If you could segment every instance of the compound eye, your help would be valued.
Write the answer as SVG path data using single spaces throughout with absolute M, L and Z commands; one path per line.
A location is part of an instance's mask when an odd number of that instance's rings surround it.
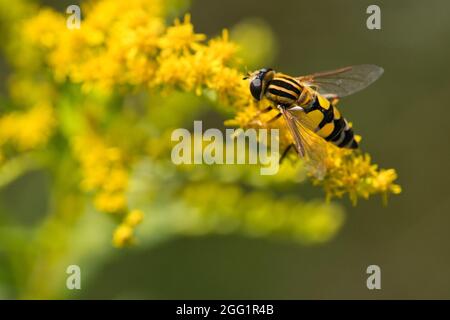
M 251 81 L 250 86 L 250 90 L 252 95 L 256 100 L 260 100 L 261 99 L 262 83 L 260 79 L 259 78 L 255 78 L 255 79 Z

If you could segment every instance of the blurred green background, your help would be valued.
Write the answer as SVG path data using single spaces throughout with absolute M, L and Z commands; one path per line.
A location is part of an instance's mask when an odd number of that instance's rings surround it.
M 278 50 L 270 66 L 285 73 L 298 75 L 360 63 L 372 63 L 384 67 L 385 73 L 377 83 L 362 92 L 340 101 L 341 110 L 353 122 L 355 129 L 363 138 L 362 148 L 370 153 L 379 166 L 396 168 L 403 191 L 401 195 L 391 197 L 388 206 L 383 207 L 377 196 L 354 207 L 346 200 L 338 200 L 346 207 L 347 217 L 344 226 L 335 238 L 325 244 L 310 246 L 300 246 L 289 242 L 229 236 L 184 237 L 148 247 L 143 244 L 129 249 L 113 251 L 95 267 L 83 273 L 82 290 L 66 293 L 67 298 L 127 298 L 150 299 L 198 298 L 297 299 L 337 299 L 450 298 L 450 203 L 448 182 L 450 178 L 448 141 L 450 134 L 448 123 L 450 116 L 450 62 L 450 3 L 446 1 L 318 1 L 282 0 L 278 1 L 252 0 L 193 1 L 190 11 L 196 31 L 212 36 L 220 33 L 222 29 L 256 18 L 272 29 Z M 50 181 L 44 173 L 29 173 L 0 191 L 0 211 L 15 210 L 18 224 L 32 226 L 38 224 L 47 210 L 46 190 Z M 372 264 L 380 265 L 382 274 L 382 289 L 369 291 L 366 287 L 366 267 Z M 366 29 L 366 7 L 374 3 L 381 7 L 382 30 Z M 62 11 L 71 1 L 42 1 Z M 7 70 L 2 62 L 0 80 L 4 80 Z M 322 196 L 319 192 L 309 191 L 311 197 Z

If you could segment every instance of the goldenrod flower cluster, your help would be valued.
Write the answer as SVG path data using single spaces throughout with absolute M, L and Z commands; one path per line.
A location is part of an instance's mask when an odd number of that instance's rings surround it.
M 194 92 L 199 95 L 206 90 L 211 90 L 230 106 L 245 106 L 252 102 L 246 84 L 242 79 L 242 75 L 238 70 L 226 65 L 237 61 L 236 55 L 237 45 L 229 41 L 228 31 L 224 30 L 222 36 L 205 43 L 205 35 L 195 33 L 189 14 L 181 21 L 177 19 L 173 26 L 166 27 L 163 22 L 161 1 L 157 0 L 148 1 L 136 0 L 122 2 L 103 0 L 90 7 L 80 29 L 69 31 L 61 27 L 65 22 L 62 16 L 50 10 L 45 10 L 26 24 L 24 28 L 25 35 L 34 43 L 47 50 L 47 60 L 57 79 L 69 78 L 72 82 L 81 83 L 84 89 L 101 88 L 109 91 L 116 85 L 125 85 L 144 86 L 166 90 L 170 87 Z
M 399 194 L 401 191 L 401 187 L 393 182 L 397 179 L 397 172 L 393 169 L 379 169 L 377 165 L 372 163 L 370 155 L 362 152 L 338 148 L 331 146 L 328 149 L 328 153 L 326 161 L 326 167 L 327 173 L 323 179 L 318 179 L 311 175 L 314 184 L 319 185 L 323 187 L 329 199 L 333 197 L 341 197 L 347 194 L 355 206 L 359 197 L 368 199 L 370 195 L 378 193 L 382 195 L 384 203 L 387 203 L 387 198 L 389 194 Z
M 54 112 L 52 107 L 45 103 L 40 103 L 28 110 L 24 111 L 16 111 L 8 113 L 0 117 L 0 148 L 10 145 L 18 151 L 28 151 L 44 145 L 48 140 L 52 133 L 56 124 Z
M 116 229 L 113 236 L 113 244 L 117 247 L 122 247 L 125 245 L 129 245 L 134 243 L 135 241 L 134 231 L 135 227 L 141 223 L 143 219 L 143 212 L 139 210 L 131 210 L 127 215 L 123 221 Z
M 100 137 L 92 133 L 82 136 L 76 137 L 74 141 L 74 152 L 80 163 L 82 176 L 81 186 L 84 191 L 94 193 L 94 204 L 97 210 L 102 212 L 114 214 L 124 218 L 114 233 L 113 240 L 114 245 L 118 247 L 133 243 L 134 239 L 134 228 L 141 223 L 143 216 L 142 211 L 134 209 L 128 212 L 127 197 L 129 175 L 127 165 L 121 150 L 116 147 L 110 147 Z
M 125 166 L 122 153 L 120 149 L 113 147 L 108 147 L 98 136 L 92 135 L 81 136 L 76 138 L 74 144 L 74 151 L 80 162 L 81 166 L 83 179 L 81 182 L 82 189 L 88 192 L 95 192 L 94 204 L 99 211 L 111 213 L 122 213 L 126 208 L 126 194 L 128 183 L 128 172 Z
M 61 80 L 68 78 L 75 83 L 82 83 L 84 89 L 88 90 L 95 86 L 109 91 L 116 84 L 131 84 L 138 85 L 147 81 L 154 76 L 155 62 L 148 58 L 157 50 L 160 36 L 164 28 L 162 13 L 162 1 L 155 0 L 149 1 L 136 0 L 124 1 L 117 1 L 109 0 L 89 3 L 83 11 L 85 15 L 81 29 L 69 30 L 65 27 L 65 17 L 51 10 L 43 10 L 24 26 L 24 34 L 31 40 L 48 50 L 47 61 L 51 67 L 56 79 Z

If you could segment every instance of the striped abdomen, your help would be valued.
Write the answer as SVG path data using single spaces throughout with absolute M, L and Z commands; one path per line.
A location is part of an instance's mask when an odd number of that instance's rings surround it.
M 359 147 L 354 138 L 354 134 L 347 121 L 341 115 L 338 109 L 331 104 L 329 100 L 319 95 L 306 94 L 304 103 L 311 106 L 305 111 L 307 115 L 311 120 L 312 129 L 320 136 L 326 140 L 340 147 L 355 149 Z M 303 89 L 302 85 L 295 79 L 283 74 L 277 73 L 269 83 L 265 93 L 266 97 L 275 103 L 287 106 L 291 106 L 297 104 Z
M 339 147 L 354 149 L 358 148 L 358 144 L 355 140 L 353 131 L 346 119 L 342 117 L 338 109 L 330 103 L 330 101 L 318 94 L 314 99 L 310 108 L 304 110 L 314 126 L 313 130 L 320 136 Z

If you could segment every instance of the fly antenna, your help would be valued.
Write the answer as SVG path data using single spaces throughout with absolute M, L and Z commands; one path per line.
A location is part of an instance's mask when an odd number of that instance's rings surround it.
M 251 75 L 251 74 L 248 70 L 247 65 L 245 68 L 246 74 L 243 79 L 243 80 L 247 80 Z

